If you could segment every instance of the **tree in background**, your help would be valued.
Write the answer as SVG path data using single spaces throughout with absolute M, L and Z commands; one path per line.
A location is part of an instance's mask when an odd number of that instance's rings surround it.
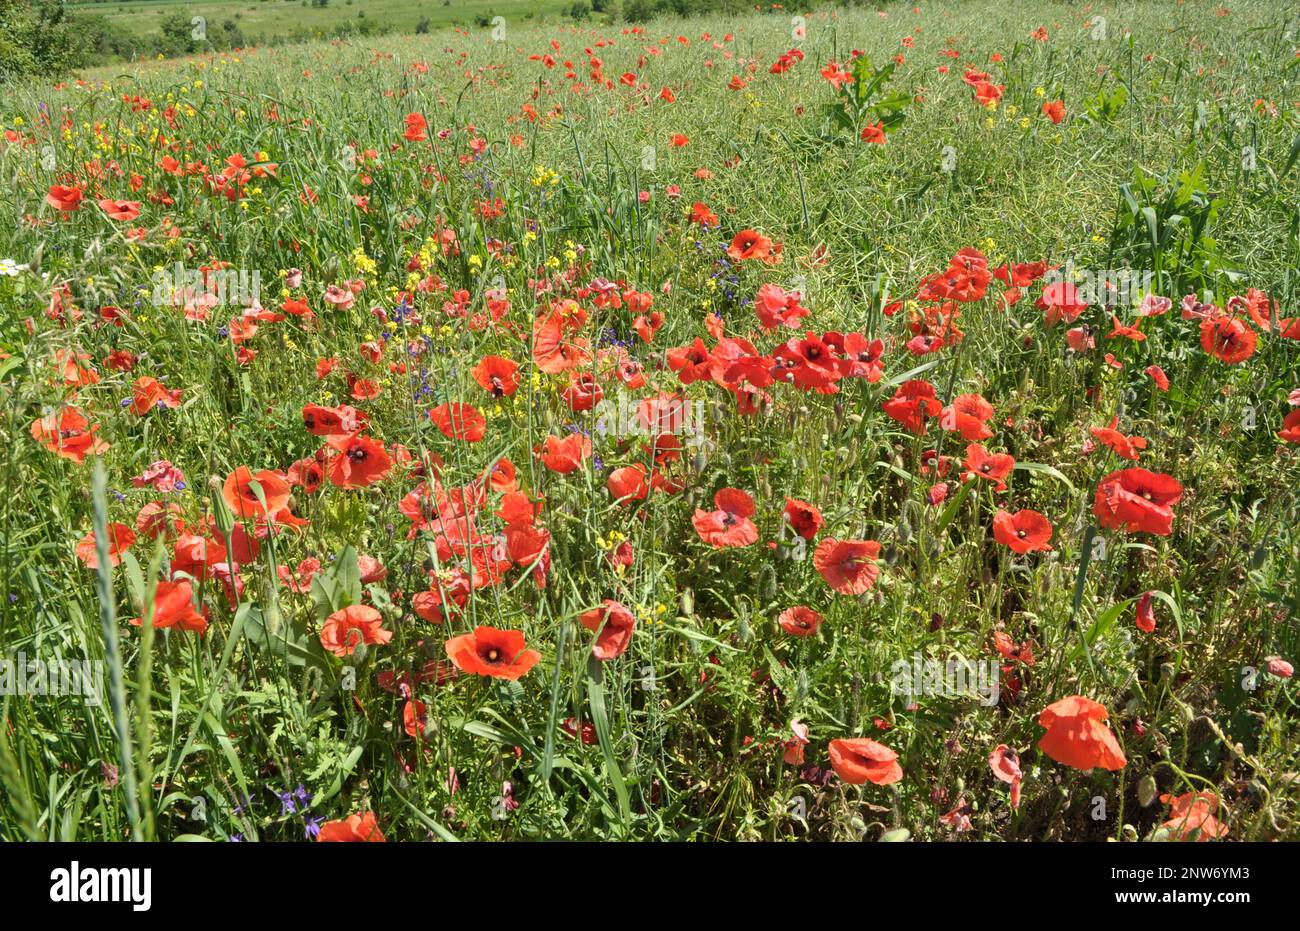
M 77 64 L 82 54 L 81 43 L 60 0 L 47 0 L 34 4 L 29 0 L 0 0 L 0 82 L 10 81 L 26 75 L 58 76 Z

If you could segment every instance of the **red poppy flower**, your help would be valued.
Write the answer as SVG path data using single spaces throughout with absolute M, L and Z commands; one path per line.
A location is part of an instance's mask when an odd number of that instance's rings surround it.
M 1058 99 L 1042 103 L 1041 111 L 1054 125 L 1059 124 L 1064 120 L 1066 113 L 1064 105 L 1062 100 Z
M 874 540 L 839 540 L 828 536 L 818 545 L 813 557 L 814 567 L 832 589 L 841 594 L 852 595 L 861 594 L 871 589 L 880 575 L 880 570 L 875 562 L 880 552 L 880 543 Z
M 1146 448 L 1148 444 L 1145 438 L 1135 436 L 1131 437 L 1126 436 L 1117 430 L 1118 420 L 1117 416 L 1112 419 L 1109 426 L 1104 428 L 1098 427 L 1090 428 L 1090 434 L 1118 455 L 1124 458 L 1134 461 L 1138 461 L 1140 451 Z
M 366 414 L 348 405 L 329 407 L 309 403 L 302 408 L 302 421 L 305 428 L 314 435 L 325 437 L 353 434 L 365 428 L 369 422 Z
M 361 644 L 380 645 L 388 643 L 394 634 L 382 628 L 383 617 L 375 608 L 364 605 L 353 605 L 332 613 L 326 620 L 320 635 L 321 644 L 328 651 L 339 657 L 351 656 Z
M 832 739 L 829 744 L 829 753 L 833 769 L 842 780 L 853 785 L 861 785 L 867 782 L 882 786 L 892 784 L 902 779 L 903 773 L 896 753 L 883 745 L 867 738 Z
M 1220 804 L 1217 794 L 1208 790 L 1197 792 L 1187 792 L 1175 798 L 1168 794 L 1161 795 L 1160 800 L 1171 805 L 1170 818 L 1161 825 L 1179 841 L 1207 842 L 1225 837 L 1229 832 L 1228 826 L 1220 822 L 1216 817 Z
M 914 379 L 905 382 L 896 389 L 894 396 L 883 404 L 884 412 L 892 419 L 898 422 L 915 435 L 926 435 L 926 419 L 939 416 L 943 407 L 937 399 L 934 386 L 924 380 Z
M 649 493 L 649 488 L 645 468 L 638 464 L 613 470 L 607 480 L 607 488 L 616 502 L 626 504 L 645 499 Z
M 1184 487 L 1171 476 L 1135 467 L 1113 472 L 1103 478 L 1096 489 L 1093 512 L 1103 528 L 1123 529 L 1129 532 L 1144 532 L 1167 536 L 1172 532 L 1173 505 L 1181 499 Z
M 990 454 L 981 444 L 969 444 L 966 451 L 965 467 L 968 475 L 973 475 L 996 482 L 996 490 L 1002 490 L 1006 487 L 1004 479 L 1012 472 L 1015 466 L 1015 459 L 1007 453 Z
M 30 431 L 33 438 L 49 451 L 80 464 L 84 462 L 86 455 L 98 455 L 108 450 L 110 445 L 95 436 L 100 426 L 90 424 L 77 408 L 66 407 L 33 422 Z
M 1103 722 L 1108 718 L 1108 711 L 1101 704 L 1081 696 L 1071 696 L 1049 705 L 1039 716 L 1038 723 L 1048 729 L 1037 745 L 1046 755 L 1060 763 L 1085 771 L 1098 767 L 1113 771 L 1126 766 L 1126 759 L 1113 733 Z
M 781 260 L 781 246 L 773 244 L 772 240 L 751 229 L 745 229 L 736 234 L 727 250 L 727 254 L 733 261 L 756 260 L 769 264 L 778 264 Z
M 1278 437 L 1283 440 L 1290 443 L 1300 443 L 1300 407 L 1289 413 L 1284 420 L 1283 425 L 1283 429 L 1278 432 Z
M 167 390 L 157 379 L 150 377 L 140 377 L 133 385 L 133 401 L 129 409 L 138 416 L 144 416 L 156 407 L 174 409 L 179 406 L 182 393 L 181 389 Z
M 1167 392 L 1170 386 L 1170 382 L 1164 371 L 1158 366 L 1153 365 L 1145 369 L 1145 373 L 1151 377 L 1161 392 Z
M 384 842 L 385 838 L 377 825 L 375 815 L 369 811 L 362 813 L 354 814 L 342 820 L 327 821 L 321 826 L 316 838 L 317 842 Z
M 290 485 L 280 473 L 270 470 L 261 470 L 255 474 L 246 466 L 240 466 L 227 477 L 223 487 L 223 499 L 234 514 L 241 518 L 264 518 L 269 514 L 273 515 L 287 507 L 290 495 Z M 265 506 L 264 508 L 252 486 L 254 479 L 260 486 Z
M 591 455 L 592 449 L 591 439 L 581 434 L 573 433 L 561 438 L 549 435 L 536 452 L 544 465 L 549 469 L 559 474 L 568 474 L 574 471 Z
M 1034 666 L 1036 661 L 1032 651 L 1032 641 L 1027 641 L 1018 645 L 1005 631 L 996 631 L 993 636 L 994 647 L 1003 658 L 1023 663 L 1028 666 Z
M 798 605 L 785 609 L 778 618 L 778 624 L 788 634 L 798 637 L 806 637 L 815 635 L 823 622 L 823 616 L 811 608 L 802 605 Z
M 601 607 L 580 614 L 578 619 L 584 627 L 598 634 L 592 649 L 593 655 L 598 659 L 604 661 L 615 659 L 625 652 L 631 641 L 635 625 L 635 618 L 631 611 L 618 602 L 610 599 L 604 599 Z
M 1019 764 L 1019 758 L 1016 752 L 1005 744 L 999 744 L 989 755 L 988 762 L 991 769 L 996 778 L 1011 785 L 1011 796 L 1010 803 L 1013 811 L 1018 808 L 1020 797 L 1023 774 Z
M 201 635 L 205 633 L 208 625 L 207 619 L 194 608 L 191 584 L 187 579 L 178 582 L 159 581 L 156 586 L 154 598 L 154 612 L 153 627 L 158 628 L 178 627 L 183 630 L 190 630 Z M 135 626 L 142 626 L 142 619 L 136 618 L 130 622 Z
M 756 509 L 752 497 L 744 491 L 729 487 L 718 490 L 714 497 L 715 511 L 695 510 L 692 522 L 701 540 L 716 548 L 749 546 L 758 540 L 758 531 L 750 519 Z
M 127 551 L 136 539 L 136 535 L 129 526 L 119 523 L 109 523 L 107 527 L 109 541 L 108 552 L 110 566 L 119 566 L 121 554 Z M 97 569 L 99 565 L 95 533 L 92 531 L 84 536 L 76 545 L 76 553 L 88 569 Z
M 787 498 L 785 508 L 783 513 L 785 518 L 797 534 L 807 540 L 813 540 L 823 524 L 823 518 L 819 510 L 813 505 L 798 499 Z
M 100 207 L 110 219 L 121 221 L 128 221 L 136 219 L 139 215 L 141 203 L 137 202 L 104 198 L 97 201 Z
M 994 416 L 994 408 L 979 394 L 966 394 L 957 396 L 950 405 L 942 409 L 939 426 L 946 431 L 958 433 L 969 442 L 976 442 L 992 437 L 992 432 L 985 423 Z
M 366 487 L 385 478 L 391 469 L 393 462 L 383 444 L 373 439 L 359 434 L 328 437 L 327 444 L 337 452 L 329 462 L 327 473 L 331 482 L 341 488 L 350 489 Z
M 408 736 L 418 739 L 423 735 L 427 727 L 427 706 L 423 702 L 409 698 L 405 703 L 403 711 L 403 729 Z
M 1222 316 L 1202 321 L 1200 341 L 1203 350 L 1226 364 L 1237 364 L 1246 360 L 1254 354 L 1257 342 L 1257 336 L 1254 330 L 1241 320 L 1236 318 Z
M 487 355 L 471 371 L 471 375 L 477 384 L 497 398 L 512 396 L 517 391 L 519 383 L 519 364 L 497 355 Z
M 69 213 L 79 209 L 83 196 L 81 188 L 74 186 L 52 185 L 47 192 L 46 201 L 49 205 L 62 212 Z
M 1052 525 L 1046 517 L 1037 511 L 1022 509 L 1012 514 L 1000 508 L 995 514 L 993 520 L 994 538 L 1020 555 L 1034 551 L 1053 549 L 1048 542 L 1053 534 Z
M 529 671 L 542 657 L 537 651 L 525 648 L 525 637 L 521 630 L 500 630 L 485 626 L 478 626 L 474 632 L 450 639 L 445 644 L 446 654 L 455 666 L 464 672 L 512 680 L 517 680 Z
M 429 417 L 444 435 L 450 439 L 463 440 L 469 442 L 479 442 L 485 435 L 486 421 L 485 416 L 470 404 L 457 403 L 443 404 L 429 411 Z

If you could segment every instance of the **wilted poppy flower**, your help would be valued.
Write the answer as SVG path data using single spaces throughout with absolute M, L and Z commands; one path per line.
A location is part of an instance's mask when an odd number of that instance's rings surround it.
M 480 625 L 473 633 L 462 635 L 448 640 L 445 645 L 446 654 L 455 666 L 464 672 L 512 680 L 517 680 L 529 671 L 542 657 L 537 651 L 525 648 L 525 637 L 521 630 L 502 630 Z
M 592 654 L 598 659 L 604 661 L 615 659 L 625 652 L 631 641 L 635 625 L 635 618 L 631 611 L 620 603 L 610 599 L 604 599 L 601 607 L 578 614 L 578 620 L 586 629 L 599 633 L 592 648 Z
M 1148 591 L 1143 593 L 1139 598 L 1136 605 L 1135 623 L 1139 630 L 1148 634 L 1154 632 L 1156 628 L 1156 620 L 1152 606 L 1153 596 L 1152 592 Z
M 778 619 L 779 626 L 790 635 L 798 637 L 808 637 L 816 634 L 823 621 L 822 615 L 810 608 L 802 605 L 798 605 L 786 609 L 781 613 Z
M 1171 476 L 1135 467 L 1110 473 L 1101 480 L 1096 491 L 1093 512 L 1102 526 L 1107 529 L 1124 529 L 1130 532 L 1144 532 L 1168 536 L 1172 531 L 1173 505 L 1181 499 L 1184 487 Z
M 1103 722 L 1110 716 L 1105 706 L 1082 696 L 1071 696 L 1049 705 L 1039 716 L 1038 723 L 1047 729 L 1037 745 L 1046 755 L 1056 761 L 1080 770 L 1089 770 L 1099 767 L 1112 771 L 1123 768 L 1127 762 L 1113 733 Z
M 255 474 L 246 466 L 240 466 L 227 477 L 223 487 L 223 499 L 234 514 L 241 518 L 265 518 L 268 514 L 273 515 L 285 508 L 288 503 L 291 489 L 288 483 L 280 473 L 270 470 L 261 470 Z M 253 488 L 254 480 L 259 484 L 265 504 L 265 508 Z
M 755 513 L 755 505 L 751 496 L 742 490 L 727 487 L 719 490 L 714 497 L 715 511 L 695 510 L 692 522 L 701 540 L 716 548 L 749 546 L 758 540 L 758 530 L 749 518 Z
M 195 610 L 192 600 L 193 596 L 191 583 L 187 580 L 173 582 L 160 580 L 155 587 L 153 627 L 158 628 L 177 627 L 195 632 L 201 635 L 206 631 L 208 623 L 205 617 Z M 133 626 L 141 626 L 143 622 L 139 617 L 130 621 Z
M 1011 786 L 1010 804 L 1013 811 L 1019 807 L 1023 775 L 1020 767 L 1018 754 L 1005 744 L 999 744 L 990 754 L 988 759 L 989 765 L 995 777 Z
M 160 492 L 169 492 L 181 490 L 185 487 L 185 479 L 182 471 L 167 460 L 159 460 L 150 464 L 141 475 L 132 477 L 132 486 L 136 488 L 151 487 Z
M 1294 668 L 1292 664 L 1279 656 L 1270 656 L 1265 658 L 1266 668 L 1270 674 L 1284 679 L 1290 679 L 1294 673 Z
M 327 821 L 321 826 L 316 838 L 317 842 L 384 842 L 385 838 L 378 827 L 375 816 L 372 812 L 354 814 L 342 820 Z
M 1219 822 L 1216 816 L 1220 803 L 1217 794 L 1208 790 L 1197 792 L 1187 792 L 1175 798 L 1168 794 L 1161 795 L 1161 801 L 1171 805 L 1170 817 L 1161 827 L 1167 830 L 1179 841 L 1207 842 L 1225 837 L 1229 832 L 1228 826 Z
M 792 738 L 783 742 L 783 761 L 789 765 L 802 765 L 804 761 L 804 748 L 809 742 L 807 725 L 795 718 L 790 724 Z
M 394 634 L 382 628 L 383 618 L 379 611 L 367 605 L 353 605 L 332 613 L 326 620 L 320 635 L 321 644 L 325 649 L 339 657 L 351 656 L 361 644 L 380 645 L 388 643 Z
M 1118 422 L 1118 416 L 1114 416 L 1108 427 L 1103 428 L 1097 427 L 1090 428 L 1091 435 L 1119 456 L 1137 462 L 1141 450 L 1145 449 L 1148 445 L 1146 439 L 1138 436 L 1126 436 L 1117 430 Z
M 883 786 L 902 780 L 903 773 L 896 753 L 883 745 L 867 738 L 832 739 L 829 744 L 829 753 L 833 769 L 842 780 L 853 785 L 861 785 L 868 782 Z
M 814 567 L 832 589 L 841 594 L 856 595 L 870 590 L 878 578 L 881 571 L 876 563 L 881 548 L 880 543 L 874 540 L 849 540 L 841 541 L 828 536 L 818 545 L 813 557 Z
M 1053 530 L 1052 526 L 1046 517 L 1037 511 L 1022 509 L 1013 514 L 999 508 L 993 519 L 994 539 L 1020 554 L 1041 550 L 1051 550 L 1049 543 Z

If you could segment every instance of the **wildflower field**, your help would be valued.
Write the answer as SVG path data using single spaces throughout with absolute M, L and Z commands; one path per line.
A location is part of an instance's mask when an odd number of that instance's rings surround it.
M 3 406 L 0 838 L 38 840 L 1300 840 L 1295 664 L 1300 641 L 1300 16 L 1276 2 L 1045 3 L 1033 0 L 759 11 L 634 23 L 529 25 L 503 15 L 484 27 L 156 61 L 7 86 L 0 108 L 0 389 Z

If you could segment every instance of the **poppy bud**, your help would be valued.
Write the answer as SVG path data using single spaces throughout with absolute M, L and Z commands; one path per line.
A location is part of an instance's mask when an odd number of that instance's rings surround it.
M 212 502 L 213 516 L 218 532 L 225 538 L 229 538 L 233 531 L 234 523 L 234 516 L 225 502 L 220 492 L 220 484 L 213 491 L 210 497 Z
M 680 600 L 681 614 L 686 617 L 690 617 L 693 613 L 694 602 L 692 589 L 688 588 L 684 588 L 681 593 Z
M 1145 774 L 1139 781 L 1137 785 L 1137 794 L 1140 805 L 1145 808 L 1150 806 L 1156 797 L 1157 791 L 1157 786 L 1154 777 L 1149 774 Z

